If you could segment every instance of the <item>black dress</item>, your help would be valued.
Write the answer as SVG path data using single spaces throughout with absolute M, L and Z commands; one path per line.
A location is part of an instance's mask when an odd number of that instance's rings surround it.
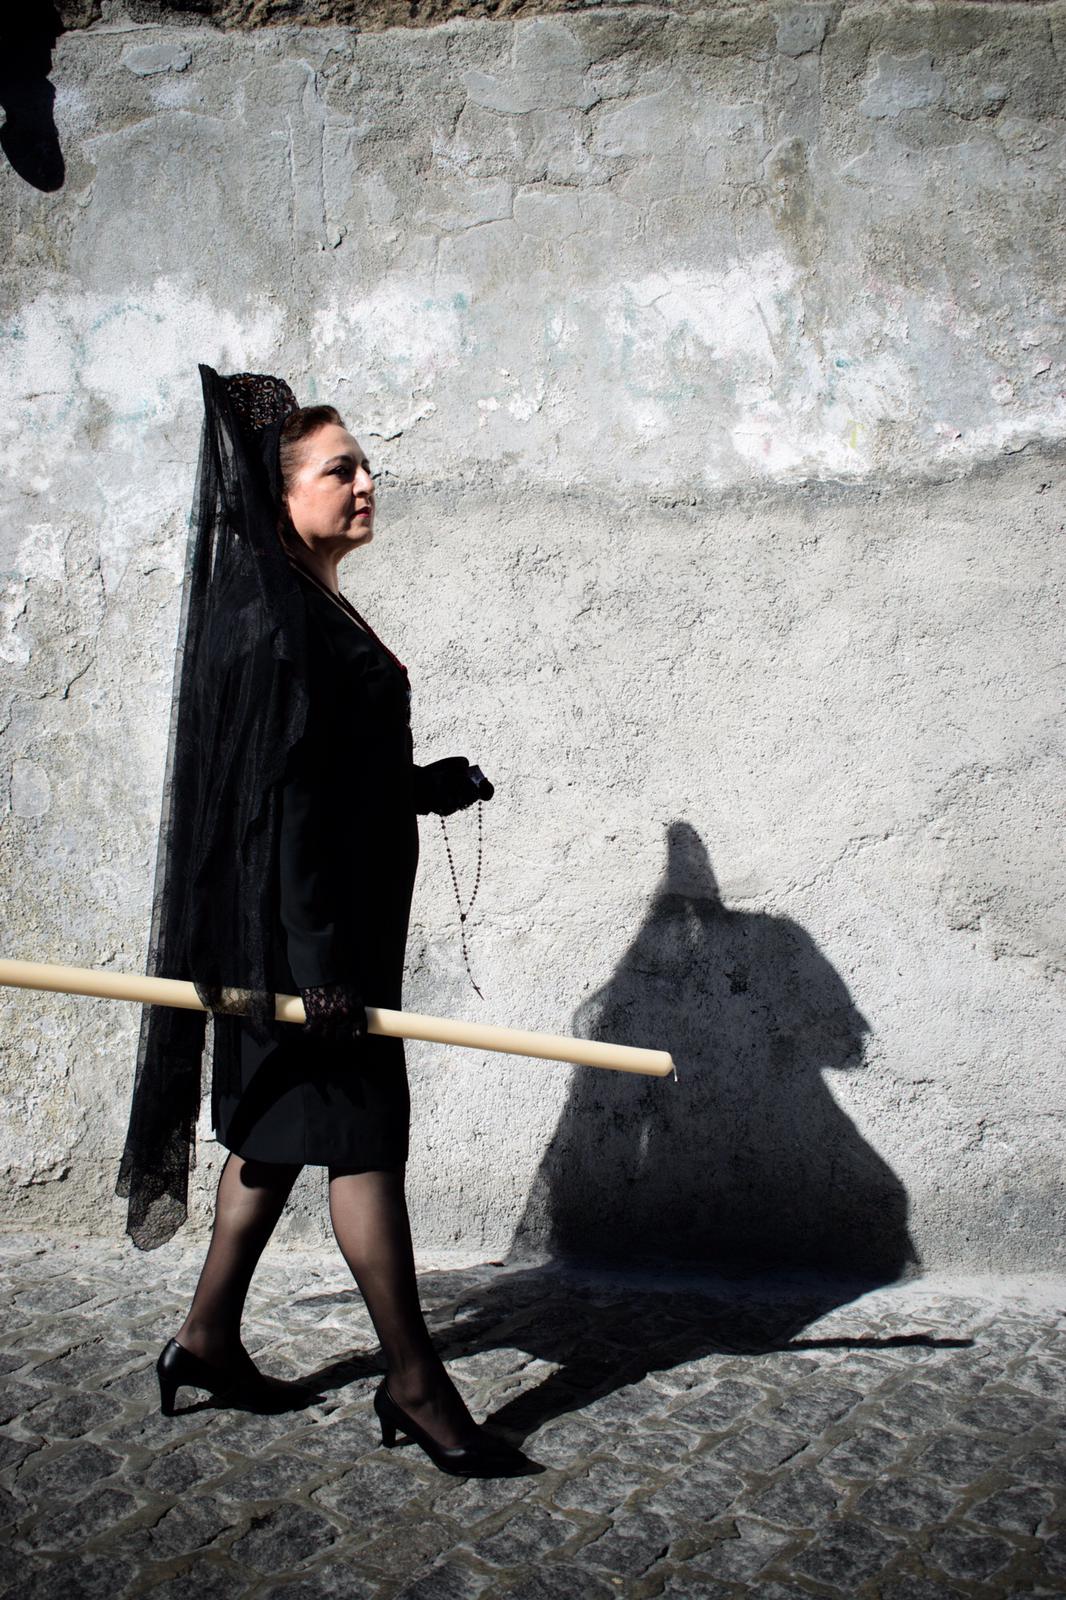
M 307 733 L 294 750 L 282 791 L 278 871 L 281 920 L 275 931 L 275 986 L 280 993 L 350 979 L 359 984 L 367 1005 L 401 1010 L 406 941 L 419 852 L 408 678 L 404 668 L 300 568 L 307 599 L 311 701 Z M 395 1170 L 407 1161 L 410 1105 L 403 1040 L 371 1034 L 360 1044 L 332 1044 L 305 1035 L 298 1024 L 277 1024 L 281 1043 L 258 1044 L 239 1016 L 215 1014 L 216 1050 L 220 1029 L 231 1030 L 225 1047 L 239 1050 L 242 1092 L 219 1096 L 215 1113 L 215 1135 L 225 1147 L 247 1159 L 363 1170 Z

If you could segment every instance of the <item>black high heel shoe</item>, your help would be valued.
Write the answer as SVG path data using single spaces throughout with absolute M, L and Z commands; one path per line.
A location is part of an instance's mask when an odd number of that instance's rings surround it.
M 383 1378 L 374 1396 L 374 1408 L 381 1427 L 382 1443 L 387 1449 L 395 1446 L 398 1431 L 420 1446 L 437 1468 L 453 1475 L 488 1477 L 523 1475 L 541 1470 L 521 1452 L 501 1439 L 479 1432 L 477 1440 L 469 1445 L 446 1447 L 438 1443 L 396 1403 L 387 1388 L 387 1380 Z
M 173 1416 L 176 1390 L 183 1385 L 205 1390 L 240 1408 L 261 1412 L 273 1412 L 300 1408 L 315 1398 L 315 1391 L 306 1385 L 265 1375 L 258 1370 L 251 1358 L 222 1367 L 207 1362 L 186 1349 L 173 1337 L 163 1349 L 155 1365 L 160 1387 L 161 1411 L 164 1416 Z

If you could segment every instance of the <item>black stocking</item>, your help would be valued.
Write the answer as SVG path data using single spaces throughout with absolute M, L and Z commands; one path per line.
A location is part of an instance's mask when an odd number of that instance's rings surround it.
M 247 1161 L 231 1152 L 220 1174 L 211 1241 L 187 1318 L 175 1337 L 182 1346 L 203 1359 L 221 1366 L 241 1352 L 240 1324 L 249 1285 L 264 1248 L 277 1224 L 301 1166 Z
M 338 1243 L 365 1300 L 385 1358 L 389 1391 L 395 1401 L 443 1446 L 469 1443 L 477 1428 L 434 1348 L 420 1306 L 402 1171 L 349 1172 L 339 1167 L 330 1167 L 330 1217 Z

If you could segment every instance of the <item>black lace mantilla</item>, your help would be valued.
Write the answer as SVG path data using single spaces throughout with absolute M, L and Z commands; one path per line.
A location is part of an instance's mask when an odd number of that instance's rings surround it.
M 149 975 L 191 979 L 204 1006 L 219 1011 L 246 1010 L 248 1026 L 261 1043 L 279 1037 L 269 963 L 278 913 L 276 877 L 280 779 L 305 728 L 308 708 L 306 605 L 278 535 L 279 501 L 278 440 L 283 420 L 297 404 L 291 389 L 279 377 L 242 373 L 227 379 L 202 365 L 204 421 L 179 624 L 147 967 Z M 129 1200 L 127 1230 L 138 1247 L 151 1250 L 172 1236 L 187 1215 L 188 1172 L 194 1164 L 207 1013 L 146 1004 L 142 1017 L 130 1118 L 115 1191 Z M 230 1030 L 213 1030 L 212 1098 L 239 1085 L 239 1061 Z

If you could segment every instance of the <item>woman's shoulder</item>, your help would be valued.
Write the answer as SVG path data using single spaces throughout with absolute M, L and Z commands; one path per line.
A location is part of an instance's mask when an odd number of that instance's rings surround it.
M 305 596 L 309 634 L 324 644 L 331 653 L 355 660 L 372 660 L 376 652 L 372 638 L 355 619 L 348 616 L 340 603 L 334 600 L 311 580 L 300 582 L 301 591 Z

